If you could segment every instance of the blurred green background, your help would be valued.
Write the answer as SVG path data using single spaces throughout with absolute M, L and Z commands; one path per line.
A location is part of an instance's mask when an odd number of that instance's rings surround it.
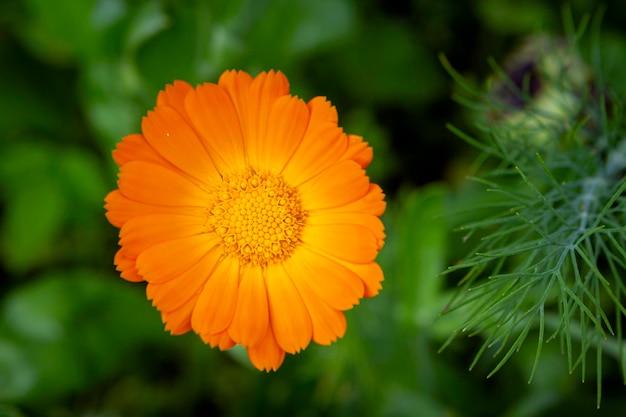
M 460 236 L 451 231 L 455 223 L 439 214 L 470 204 L 476 193 L 463 180 L 476 154 L 444 128 L 447 121 L 471 130 L 470 115 L 449 98 L 455 87 L 436 57 L 443 51 L 456 69 L 478 84 L 489 75 L 488 56 L 501 60 L 526 36 L 540 30 L 562 33 L 562 3 L 536 0 L 481 0 L 470 2 L 450 0 L 217 0 L 213 1 L 83 0 L 1 0 L 0 13 L 0 417 L 9 416 L 353 416 L 617 416 L 626 413 L 626 393 L 615 362 L 605 361 L 602 408 L 596 412 L 594 371 L 581 383 L 580 372 L 570 375 L 557 345 L 546 345 L 533 384 L 526 384 L 534 357 L 534 345 L 522 350 L 493 378 L 485 378 L 494 363 L 482 360 L 473 371 L 467 371 L 480 340 L 459 339 L 441 353 L 436 352 L 459 321 L 453 317 L 436 318 L 451 296 L 453 280 L 436 275 L 464 254 Z M 106 222 L 102 205 L 105 194 L 115 187 L 116 171 L 109 153 L 124 134 L 139 132 L 141 117 L 154 106 L 157 92 L 176 78 L 195 83 L 215 81 L 223 70 L 233 68 L 256 72 L 273 68 L 284 71 L 295 93 L 307 100 L 321 94 L 336 104 L 344 130 L 364 136 L 376 150 L 369 175 L 387 191 L 388 210 L 384 217 L 388 238 L 379 260 L 386 274 L 383 293 L 348 312 L 347 336 L 330 347 L 311 346 L 297 356 L 288 356 L 279 372 L 264 374 L 251 367 L 241 349 L 222 353 L 203 345 L 195 335 L 169 337 L 146 297 L 143 285 L 120 280 L 111 262 L 117 247 L 117 230 Z M 626 26 L 626 2 L 611 0 L 603 21 L 602 42 L 607 74 L 617 90 L 626 93 Z M 570 1 L 573 18 L 598 11 L 594 0 Z

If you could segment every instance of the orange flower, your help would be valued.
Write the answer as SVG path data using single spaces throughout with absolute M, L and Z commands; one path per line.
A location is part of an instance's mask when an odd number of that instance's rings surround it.
M 385 208 L 382 189 L 369 181 L 364 169 L 372 159 L 372 149 L 358 136 L 345 134 L 337 124 L 337 111 L 323 96 L 306 102 L 291 95 L 286 77 L 280 72 L 264 72 L 253 78 L 245 72 L 226 71 L 216 84 L 208 83 L 195 87 L 178 80 L 159 93 L 156 107 L 142 121 L 142 133 L 125 136 L 112 154 L 120 169 L 118 187 L 106 197 L 107 219 L 120 229 L 120 247 L 114 262 L 126 281 L 147 281 L 147 296 L 161 313 L 167 330 L 176 335 L 193 330 L 207 343 L 225 350 L 239 343 L 246 348 L 252 364 L 262 370 L 278 369 L 286 353 L 297 353 L 313 341 L 326 346 L 345 334 L 346 324 L 344 311 L 379 292 L 384 275 L 375 260 L 385 237 L 380 216 Z

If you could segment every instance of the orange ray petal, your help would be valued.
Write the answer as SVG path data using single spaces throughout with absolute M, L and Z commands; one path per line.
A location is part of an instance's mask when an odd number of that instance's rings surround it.
M 363 282 L 365 291 L 364 292 L 364 297 L 370 298 L 378 294 L 382 287 L 382 283 L 384 280 L 384 275 L 382 270 L 378 263 L 374 262 L 363 264 L 357 264 L 349 262 L 333 257 L 331 259 L 349 269 L 359 276 Z
M 217 85 L 227 93 L 231 100 L 235 109 L 240 124 L 242 139 L 244 143 L 244 152 L 250 165 L 256 166 L 256 155 L 251 155 L 249 147 L 247 142 L 250 135 L 250 128 L 248 120 L 250 112 L 249 111 L 250 89 L 253 79 L 248 73 L 241 71 L 225 71 L 220 77 Z
M 275 264 L 267 267 L 267 286 L 269 299 L 272 328 L 278 345 L 288 353 L 296 353 L 307 347 L 312 337 L 312 325 L 309 313 L 302 299 L 291 278 L 281 265 Z
M 307 129 L 309 118 L 309 110 L 304 101 L 296 97 L 287 95 L 279 98 L 273 103 L 267 120 L 258 119 L 260 125 L 255 129 L 256 141 L 247 142 L 249 148 L 256 147 L 257 161 L 253 164 L 258 168 L 280 173 L 297 149 Z
M 148 283 L 146 291 L 148 299 L 154 300 L 152 304 L 161 311 L 166 311 L 175 310 L 181 307 L 183 303 L 187 302 L 194 296 L 198 294 L 216 267 L 220 259 L 222 253 L 220 248 L 216 246 L 202 257 L 200 261 L 178 276 L 168 281 L 161 283 Z
M 173 335 L 181 335 L 191 330 L 191 313 L 194 307 L 197 297 L 196 295 L 194 298 L 187 303 L 183 304 L 179 309 L 171 311 L 165 311 L 161 312 L 162 321 L 165 323 L 165 330 L 170 332 Z
M 269 105 L 280 97 L 290 93 L 290 87 L 287 77 L 280 71 L 271 70 L 259 73 L 253 80 L 250 86 L 249 102 L 251 113 L 262 114 L 264 109 L 268 110 L 266 106 Z
M 195 332 L 199 334 L 217 334 L 222 332 L 230 326 L 234 315 L 237 302 L 239 286 L 239 261 L 231 256 L 227 256 L 222 258 L 204 286 L 192 314 L 192 326 Z
M 248 115 L 248 103 L 250 90 L 253 79 L 248 73 L 241 71 L 230 70 L 232 71 L 225 71 L 220 77 L 218 81 L 218 86 L 222 88 L 227 92 L 231 99 L 239 116 L 239 118 L 243 125 L 247 121 Z
M 137 270 L 136 265 L 136 257 L 128 255 L 128 250 L 122 246 L 117 252 L 114 258 L 114 263 L 120 273 L 121 277 L 128 281 L 135 282 L 140 282 L 144 280 Z
M 302 298 L 310 315 L 312 327 L 312 339 L 317 343 L 323 345 L 329 345 L 345 334 L 346 326 L 346 321 L 344 313 L 331 307 L 325 302 L 320 297 L 316 292 L 312 290 L 305 280 L 294 279 L 293 281 L 296 286 L 298 291 Z
M 341 311 L 336 310 L 322 303 L 318 303 L 309 308 L 313 319 L 313 340 L 320 345 L 329 345 L 345 335 L 347 324 L 345 314 Z
M 137 258 L 136 266 L 139 272 L 144 278 L 148 282 L 160 283 L 168 281 L 177 277 L 193 266 L 216 246 L 217 242 L 216 238 L 212 235 L 202 234 L 162 242 L 151 247 L 143 251 Z
M 194 88 L 191 85 L 184 81 L 176 80 L 172 84 L 168 84 L 165 88 L 165 90 L 160 91 L 157 97 L 157 106 L 168 106 L 173 108 L 180 113 L 184 113 L 184 103 L 186 95 Z
M 120 168 L 118 185 L 121 192 L 124 196 L 137 202 L 148 204 L 168 206 L 188 206 L 202 207 L 206 206 L 208 199 L 207 193 L 182 176 L 173 171 L 154 164 L 141 161 L 134 161 L 126 164 Z
M 383 246 L 385 235 L 384 230 L 384 226 L 380 218 L 370 214 L 358 212 L 353 212 L 347 213 L 343 212 L 339 212 L 333 209 L 328 210 L 313 211 L 307 219 L 307 226 L 311 227 L 329 225 L 354 224 L 367 227 L 375 237 L 377 241 L 377 249 L 380 250 Z
M 243 171 L 246 166 L 241 124 L 239 117 L 231 99 L 223 89 L 212 83 L 205 83 L 188 94 L 185 101 L 185 108 L 194 127 L 200 135 L 204 145 L 209 151 L 210 156 L 218 170 L 221 174 Z
M 297 149 L 281 173 L 292 186 L 297 186 L 310 179 L 332 166 L 345 154 L 348 148 L 348 139 L 336 122 L 336 114 L 330 104 L 324 100 L 313 100 L 309 102 L 310 118 L 308 128 Z
M 246 111 L 241 111 L 240 114 L 246 114 L 245 119 L 241 118 L 243 127 L 246 152 L 249 158 L 249 163 L 253 166 L 260 166 L 267 167 L 263 165 L 265 157 L 265 147 L 275 138 L 270 138 L 269 143 L 267 136 L 268 132 L 271 127 L 269 120 L 275 103 L 280 97 L 287 96 L 289 99 L 289 84 L 286 78 L 282 72 L 269 71 L 258 74 L 250 84 Z
M 163 214 L 162 213 L 135 217 L 128 220 L 122 227 L 120 231 L 120 245 L 127 248 L 130 254 L 136 256 L 143 251 L 148 248 L 162 242 L 205 233 L 205 218 L 201 217 L 176 214 Z
M 326 253 L 351 262 L 358 263 L 369 263 L 375 259 L 379 250 L 379 243 L 375 235 L 366 227 L 355 224 L 328 224 L 326 225 L 308 226 L 303 229 L 302 236 L 303 243 L 319 252 Z
M 254 346 L 261 342 L 267 333 L 269 321 L 268 297 L 265 280 L 261 266 L 247 266 L 241 269 L 236 309 L 231 323 L 228 332 L 231 338 L 238 343 L 244 346 Z
M 330 306 L 338 310 L 347 310 L 358 304 L 363 295 L 364 289 L 362 281 L 356 274 L 325 256 L 310 250 L 302 245 L 292 255 L 288 262 L 284 262 L 285 269 L 297 287 L 307 286 L 322 300 Z
M 369 181 L 364 172 L 354 161 L 349 160 L 345 160 L 334 165 L 311 180 L 302 184 L 298 187 L 302 200 L 304 208 L 309 211 L 339 207 L 355 201 L 365 196 L 369 188 Z
M 367 193 L 361 198 L 343 206 L 334 208 L 336 212 L 357 213 L 362 212 L 378 216 L 382 215 L 385 210 L 386 206 L 384 199 L 384 194 L 381 188 L 376 184 L 370 184 Z
M 262 72 L 253 79 L 247 74 L 243 72 L 228 71 L 221 76 L 218 85 L 226 90 L 234 103 L 241 125 L 245 151 L 249 165 L 257 167 L 265 166 L 261 160 L 262 146 L 266 136 L 270 114 L 275 101 L 279 98 L 289 94 L 289 83 L 282 72 Z
M 364 142 L 362 136 L 348 134 L 347 137 L 348 137 L 349 145 L 345 155 L 341 159 L 349 159 L 353 160 L 359 164 L 362 168 L 366 168 L 371 162 L 373 158 L 373 149 L 369 146 L 367 142 Z
M 182 285 L 178 279 L 172 279 L 172 280 L 157 284 L 153 283 L 149 283 L 146 287 L 146 295 L 149 300 L 152 300 L 152 305 L 160 311 L 173 311 L 181 307 L 194 296 L 198 287 L 196 286 L 197 282 L 193 282 L 188 286 Z M 197 281 L 203 282 L 205 278 L 201 277 Z
M 204 216 L 204 208 L 167 206 L 158 206 L 150 204 L 139 203 L 128 199 L 118 190 L 114 190 L 106 196 L 105 200 L 106 218 L 114 225 L 120 228 L 130 219 L 137 216 L 157 214 L 173 214 L 193 216 Z
M 260 370 L 270 371 L 271 370 L 276 370 L 280 367 L 284 360 L 285 352 L 277 343 L 270 327 L 268 327 L 268 331 L 264 339 L 259 344 L 248 348 L 248 355 L 250 360 L 255 367 Z
M 217 347 L 221 350 L 227 350 L 233 347 L 235 343 L 228 334 L 228 331 L 223 331 L 216 334 L 210 334 L 206 333 L 200 334 L 200 336 L 204 343 L 208 344 L 212 347 Z
M 171 164 L 158 153 L 148 142 L 142 134 L 131 134 L 122 138 L 122 141 L 117 143 L 116 148 L 112 153 L 114 161 L 120 166 L 132 161 L 141 160 L 166 167 L 171 167 Z
M 311 115 L 310 120 L 310 126 L 316 126 L 320 124 L 326 123 L 330 123 L 337 124 L 338 120 L 338 116 L 337 112 L 336 107 L 331 104 L 325 97 L 318 96 L 311 99 L 307 104 L 310 110 Z
M 199 138 L 186 121 L 174 109 L 164 106 L 158 107 L 143 118 L 142 129 L 144 136 L 151 146 L 173 165 L 182 171 L 209 186 L 221 180 L 220 175 Z

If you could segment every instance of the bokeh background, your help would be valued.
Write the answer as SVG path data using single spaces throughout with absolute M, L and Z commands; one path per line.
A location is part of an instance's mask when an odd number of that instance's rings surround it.
M 579 370 L 570 375 L 558 345 L 546 346 L 533 383 L 527 384 L 536 346 L 521 350 L 493 378 L 485 378 L 494 364 L 487 358 L 468 370 L 481 338 L 460 338 L 441 353 L 439 349 L 460 321 L 452 316 L 437 317 L 452 295 L 454 280 L 437 275 L 466 251 L 453 229 L 459 219 L 439 215 L 471 203 L 477 194 L 464 180 L 476 153 L 444 127 L 448 122 L 472 131 L 472 115 L 450 99 L 455 87 L 437 57 L 443 52 L 457 70 L 479 86 L 491 73 L 487 57 L 503 60 L 525 37 L 538 31 L 563 33 L 563 3 L 537 0 L 362 0 L 63 0 L 1 0 L 0 15 L 0 416 L 101 417 L 134 416 L 508 416 L 617 416 L 626 414 L 626 392 L 615 361 L 605 360 L 602 408 L 596 411 L 596 372 L 590 372 L 582 384 Z M 375 157 L 368 174 L 387 191 L 388 209 L 384 219 L 389 237 L 379 259 L 387 276 L 382 293 L 349 311 L 347 336 L 330 347 L 313 346 L 287 359 L 278 372 L 265 374 L 251 367 L 243 350 L 220 352 L 203 345 L 195 334 L 173 337 L 164 332 L 159 315 L 145 298 L 145 287 L 120 280 L 111 262 L 117 247 L 117 230 L 106 222 L 102 205 L 105 194 L 115 187 L 116 169 L 109 154 L 122 136 L 139 131 L 142 116 L 153 107 L 158 91 L 176 78 L 195 83 L 215 81 L 223 70 L 234 68 L 254 73 L 273 68 L 285 72 L 295 93 L 307 100 L 318 95 L 327 96 L 337 107 L 345 131 L 362 135 L 374 147 Z M 626 93 L 626 2 L 607 0 L 601 35 L 606 74 L 618 93 Z M 575 22 L 601 5 L 591 0 L 572 0 L 568 4 Z

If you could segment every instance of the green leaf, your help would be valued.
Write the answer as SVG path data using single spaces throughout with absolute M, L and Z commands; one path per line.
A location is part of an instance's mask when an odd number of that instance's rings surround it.
M 69 149 L 65 149 L 60 151 L 56 162 L 58 173 L 57 173 L 60 185 L 63 189 L 67 199 L 73 203 L 74 209 L 80 212 L 71 217 L 75 218 L 82 215 L 90 215 L 101 207 L 103 196 L 107 191 L 107 186 L 102 174 L 102 168 L 94 155 L 84 150 Z
M 414 40 L 410 29 L 397 21 L 380 20 L 370 23 L 367 28 L 354 36 L 341 53 L 325 62 L 324 66 L 335 74 L 350 74 L 337 80 L 358 100 L 369 102 L 378 101 L 396 104 L 425 102 L 439 94 L 444 86 L 441 72 L 437 61 L 424 47 Z
M 380 415 L 381 417 L 410 416 L 415 415 L 417 409 L 420 417 L 438 417 L 447 415 L 448 412 L 443 404 L 437 402 L 432 396 L 422 392 L 412 391 L 403 386 L 393 386 L 386 389 L 387 393 Z
M 164 13 L 162 2 L 154 2 L 148 1 L 139 7 L 130 23 L 128 33 L 125 42 L 125 49 L 134 51 L 148 40 L 164 30 L 168 25 L 170 21 L 168 16 Z
M 261 58 L 266 54 L 282 59 L 295 57 L 311 53 L 344 41 L 352 34 L 355 28 L 355 11 L 352 3 L 344 0 L 330 0 L 308 1 L 304 0 L 290 1 L 281 0 L 267 2 L 266 6 L 258 17 L 257 23 L 246 37 L 251 40 L 250 51 Z
M 134 61 L 140 76 L 147 86 L 147 90 L 156 93 L 174 80 L 179 79 L 197 84 L 195 63 L 198 48 L 202 40 L 196 38 L 196 29 L 200 23 L 196 17 L 194 7 L 175 9 L 175 14 L 164 15 L 155 8 L 149 10 L 155 15 L 142 16 L 146 21 L 138 24 L 147 26 L 145 36 L 137 46 Z
M 398 231 L 398 276 L 401 280 L 402 298 L 400 305 L 401 315 L 404 320 L 421 326 L 429 327 L 445 305 L 445 301 L 442 296 L 443 280 L 439 274 L 445 267 L 448 227 L 447 222 L 440 216 L 444 211 L 447 192 L 446 188 L 440 185 L 432 185 L 420 190 L 414 190 L 401 199 L 400 213 L 395 223 L 400 227 Z
M 529 32 L 540 29 L 539 24 L 548 25 L 554 23 L 556 17 L 550 8 L 546 3 L 535 1 L 520 2 L 512 0 L 501 1 L 499 0 L 483 0 L 476 3 L 477 7 L 477 12 L 483 23 L 492 30 L 504 34 L 520 34 Z
M 52 179 L 41 178 L 37 183 L 16 192 L 6 203 L 2 230 L 0 236 L 0 247 L 4 261 L 8 268 L 16 272 L 23 272 L 38 265 L 44 264 L 52 255 L 55 246 L 54 242 L 56 237 L 62 229 L 68 207 L 59 184 Z
M 100 141 L 102 149 L 108 153 L 123 136 L 140 130 L 141 116 L 145 114 L 146 108 L 139 105 L 135 99 L 141 89 L 141 82 L 137 80 L 134 69 L 121 66 L 117 61 L 102 61 L 91 65 L 85 72 L 83 95 L 84 104 L 83 105 L 89 125 Z M 153 103 L 158 91 L 154 89 L 151 93 L 150 101 Z
M 12 393 L 12 398 L 32 398 L 38 401 L 50 400 L 98 382 L 125 367 L 129 355 L 135 353 L 145 344 L 154 345 L 171 340 L 164 331 L 157 312 L 152 308 L 140 289 L 126 284 L 123 280 L 88 270 L 74 270 L 44 273 L 6 295 L 0 307 L 0 324 L 5 331 L 0 336 L 0 364 L 4 355 L 15 367 L 4 367 L 19 376 L 20 372 L 26 375 L 25 369 L 32 369 L 33 376 Z M 3 351 L 5 344 L 9 344 L 16 349 L 7 348 Z M 5 379 L 0 374 L 0 388 Z
M 45 0 L 28 0 L 24 1 L 31 18 L 20 29 L 20 34 L 30 49 L 45 60 L 53 62 L 66 62 L 77 58 L 84 59 L 92 57 L 99 49 L 99 37 L 93 26 L 90 17 L 95 2 L 91 0 L 67 0 L 60 2 L 53 2 Z
M 0 339 L 0 399 L 5 400 L 10 400 L 21 397 L 30 391 L 34 386 L 38 376 L 36 371 L 21 348 L 16 344 Z M 4 416 L 2 409 L 0 405 L 0 416 Z

